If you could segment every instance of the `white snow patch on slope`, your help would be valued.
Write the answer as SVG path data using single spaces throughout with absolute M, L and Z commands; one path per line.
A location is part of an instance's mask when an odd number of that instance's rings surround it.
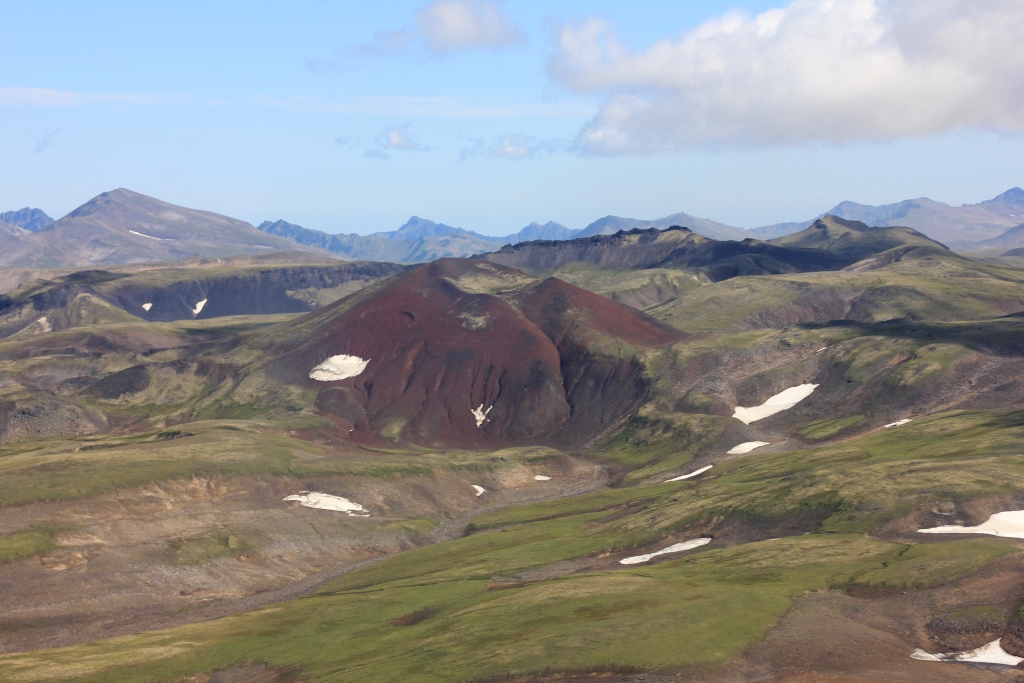
M 816 384 L 802 384 L 785 390 L 769 398 L 761 405 L 747 408 L 736 406 L 733 416 L 746 424 L 760 420 L 793 407 L 798 403 L 809 396 L 820 385 Z
M 148 312 L 151 309 L 153 305 L 152 303 L 143 303 L 142 306 L 143 309 Z
M 472 487 L 476 492 L 476 496 L 479 496 L 486 492 L 485 488 L 481 486 L 473 484 Z
M 902 419 L 895 422 L 884 425 L 884 428 L 888 429 L 906 424 L 912 421 L 911 419 Z
M 193 315 L 197 315 L 201 312 L 208 300 L 209 299 L 203 299 L 196 304 L 193 310 Z
M 983 534 L 1003 537 L 1024 539 L 1024 510 L 1020 511 L 1007 511 L 994 514 L 984 523 L 975 527 L 953 526 L 943 526 L 927 529 L 919 529 L 917 533 L 966 533 Z
M 770 442 L 756 441 L 746 442 L 737 445 L 727 451 L 727 454 L 744 454 L 763 446 L 770 445 Z
M 360 357 L 341 354 L 329 358 L 312 369 L 308 376 L 312 379 L 322 381 L 334 381 L 357 376 L 363 372 L 370 361 L 359 358 Z
M 967 662 L 1015 666 L 1024 660 L 1024 658 L 1017 657 L 1006 652 L 1001 646 L 1001 640 L 996 640 L 976 649 L 958 653 L 952 653 L 932 654 L 918 648 L 912 653 L 911 657 L 918 660 L 930 661 Z
M 370 516 L 369 512 L 360 505 L 342 497 L 320 492 L 303 491 L 298 494 L 285 497 L 283 501 L 297 501 L 303 506 L 312 508 L 344 512 L 351 516 Z
M 131 233 L 140 236 L 159 241 L 168 241 L 163 238 L 160 238 L 153 236 L 145 234 L 132 230 L 127 230 Z
M 538 481 L 547 481 L 551 480 L 551 476 L 540 475 L 536 475 L 535 474 L 534 479 Z
M 679 481 L 691 478 L 696 476 L 706 471 L 711 469 L 714 465 L 709 465 L 694 471 L 688 474 L 682 475 L 668 480 L 664 483 Z
M 476 409 L 471 409 L 472 415 L 473 413 L 476 423 L 477 427 L 479 428 L 483 425 L 487 418 L 488 413 L 493 409 L 493 405 L 488 407 L 486 411 L 483 410 L 483 403 Z
M 648 561 L 657 556 L 665 554 L 680 552 L 702 546 L 711 542 L 712 538 L 699 538 L 672 545 L 659 551 L 652 553 L 624 558 L 620 560 L 620 564 L 629 565 L 643 563 Z
M 29 330 L 35 325 L 39 325 L 42 333 L 46 333 L 52 331 L 52 325 L 45 315 L 34 322 L 30 324 L 18 332 L 10 336 L 15 336 Z

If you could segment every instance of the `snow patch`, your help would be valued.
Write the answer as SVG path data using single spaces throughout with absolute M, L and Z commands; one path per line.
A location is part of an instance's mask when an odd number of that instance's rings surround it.
M 167 241 L 166 239 L 153 236 L 145 234 L 132 230 L 127 231 L 135 235 L 140 236 L 159 241 Z
M 911 657 L 918 660 L 929 661 L 966 662 L 1015 666 L 1022 662 L 1024 658 L 1017 657 L 1008 653 L 1002 648 L 1000 639 L 973 650 L 957 653 L 951 653 L 931 654 L 919 648 L 912 653 Z
M 52 325 L 45 315 L 11 336 L 16 336 L 31 329 L 34 325 L 39 325 L 42 333 L 46 333 L 52 331 Z
M 153 305 L 152 303 L 143 303 L 142 306 L 143 309 L 148 312 L 151 309 Z
M 209 299 L 203 299 L 196 304 L 193 310 L 193 315 L 198 315 L 203 309 L 208 300 Z
M 547 481 L 551 480 L 551 476 L 540 475 L 536 475 L 535 474 L 534 479 L 538 481 Z
M 1002 537 L 1024 539 L 1024 510 L 1020 511 L 1007 511 L 994 514 L 984 523 L 975 527 L 955 526 L 943 526 L 927 529 L 919 529 L 917 533 L 969 533 L 990 535 Z
M 761 405 L 747 408 L 736 406 L 733 416 L 746 424 L 766 418 L 777 413 L 791 408 L 811 394 L 820 385 L 816 384 L 804 384 L 791 387 L 769 398 Z
M 476 496 L 480 496 L 487 491 L 486 490 L 485 488 L 481 486 L 473 484 L 472 487 L 476 492 Z
M 668 480 L 664 483 L 670 482 L 679 481 L 691 478 L 696 476 L 706 471 L 711 469 L 714 465 L 709 465 L 694 471 L 688 474 L 682 475 Z
M 735 446 L 731 449 L 727 451 L 727 454 L 744 454 L 763 446 L 770 445 L 770 442 L 756 441 L 742 443 Z
M 895 422 L 884 425 L 883 427 L 887 429 L 900 426 L 908 423 L 912 421 L 911 419 L 902 419 Z
M 486 411 L 483 410 L 483 403 L 476 409 L 470 409 L 475 419 L 477 428 L 479 428 L 483 425 L 487 418 L 488 413 L 493 409 L 493 405 L 488 407 Z
M 359 358 L 360 357 L 341 354 L 329 358 L 312 369 L 308 376 L 312 379 L 322 381 L 334 381 L 357 376 L 363 372 L 370 361 Z
M 320 492 L 303 491 L 298 494 L 285 497 L 283 501 L 297 501 L 303 506 L 312 508 L 344 512 L 351 516 L 367 517 L 371 514 L 360 505 L 342 497 Z
M 712 538 L 699 538 L 672 545 L 652 553 L 624 558 L 620 560 L 620 564 L 629 565 L 643 563 L 648 561 L 657 556 L 665 554 L 680 552 L 702 546 L 711 542 Z

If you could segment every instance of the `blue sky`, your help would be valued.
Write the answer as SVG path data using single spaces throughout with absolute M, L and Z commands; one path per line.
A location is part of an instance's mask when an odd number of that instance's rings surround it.
M 1016 56 L 1024 8 L 1019 2 L 992 2 L 987 15 L 955 1 L 946 5 L 908 0 L 898 13 L 870 0 L 842 2 L 499 2 L 443 0 L 439 2 L 0 2 L 5 37 L 0 48 L 0 211 L 35 205 L 58 217 L 105 190 L 125 187 L 175 203 L 257 222 L 279 218 L 329 232 L 370 232 L 397 228 L 412 214 L 490 234 L 510 233 L 533 221 L 555 220 L 576 229 L 605 214 L 650 218 L 681 211 L 743 227 L 810 218 L 844 199 L 876 204 L 923 196 L 957 205 L 987 199 L 1024 180 L 1024 57 Z

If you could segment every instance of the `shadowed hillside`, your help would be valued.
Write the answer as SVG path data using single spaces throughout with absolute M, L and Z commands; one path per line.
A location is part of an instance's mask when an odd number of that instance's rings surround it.
M 18 334 L 34 334 L 108 322 L 125 322 L 131 320 L 166 321 L 215 318 L 225 316 L 307 312 L 329 304 L 369 284 L 402 272 L 409 267 L 395 264 L 357 262 L 335 263 L 284 266 L 262 265 L 237 266 L 210 264 L 182 267 L 142 268 L 124 271 L 88 270 L 30 280 L 8 294 L 0 295 L 0 337 Z

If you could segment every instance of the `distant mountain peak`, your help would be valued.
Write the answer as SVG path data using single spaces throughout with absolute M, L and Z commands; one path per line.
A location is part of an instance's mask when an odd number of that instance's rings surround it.
M 992 199 L 981 203 L 996 202 L 1001 202 L 1024 205 L 1024 191 L 1019 187 L 1014 187 L 998 195 Z
M 453 234 L 469 234 L 469 231 L 428 220 L 414 215 L 396 231 L 386 232 L 380 234 L 390 239 L 397 240 L 418 239 L 428 237 L 434 237 Z
M 54 219 L 49 216 L 40 209 L 26 207 L 19 210 L 0 213 L 0 222 L 25 229 L 30 232 L 36 232 L 53 223 Z

